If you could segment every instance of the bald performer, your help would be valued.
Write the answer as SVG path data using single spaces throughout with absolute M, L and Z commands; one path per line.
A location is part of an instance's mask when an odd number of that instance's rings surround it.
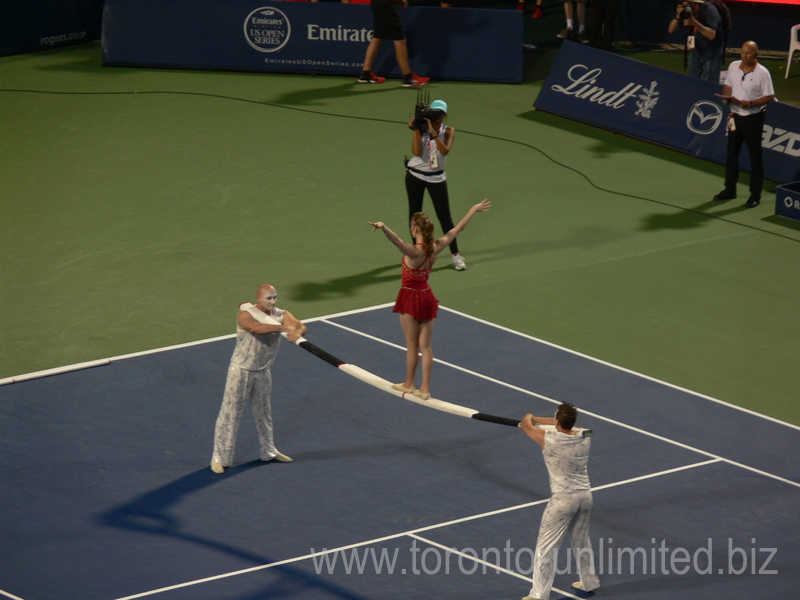
M 754 40 L 743 43 L 741 51 L 741 60 L 732 62 L 728 69 L 721 96 L 729 105 L 731 111 L 728 122 L 728 137 L 725 188 L 713 198 L 719 201 L 735 199 L 739 170 L 739 156 L 743 144 L 747 147 L 751 162 L 750 195 L 745 206 L 751 209 L 760 203 L 763 184 L 762 138 L 767 105 L 775 100 L 775 94 L 770 72 L 757 61 L 758 47 Z
M 307 331 L 307 327 L 288 311 L 276 307 L 277 293 L 273 285 L 263 284 L 257 288 L 256 305 L 238 312 L 236 345 L 230 362 L 222 405 L 216 423 L 211 468 L 214 473 L 221 473 L 233 463 L 236 439 L 244 408 L 249 399 L 251 403 L 259 438 L 261 461 L 292 462 L 291 458 L 279 452 L 274 445 L 271 409 L 271 392 L 272 386 L 271 367 L 277 355 L 282 331 L 290 341 L 295 341 Z M 260 322 L 264 316 L 271 316 L 278 324 Z

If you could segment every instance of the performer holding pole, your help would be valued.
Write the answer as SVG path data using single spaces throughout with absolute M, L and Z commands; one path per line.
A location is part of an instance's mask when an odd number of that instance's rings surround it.
M 406 378 L 403 383 L 392 385 L 393 389 L 415 395 L 425 400 L 430 399 L 430 382 L 433 364 L 433 354 L 431 340 L 439 305 L 428 283 L 429 274 L 440 252 L 446 248 L 467 225 L 477 212 L 488 212 L 492 203 L 485 199 L 473 206 L 457 225 L 438 239 L 434 239 L 434 225 L 426 213 L 418 212 L 413 215 L 410 224 L 411 235 L 415 240 L 415 244 L 404 241 L 382 222 L 368 222 L 374 230 L 381 229 L 389 240 L 402 252 L 402 286 L 397 298 L 393 311 L 400 314 L 400 320 L 406 341 Z M 414 386 L 420 351 L 422 352 L 422 380 L 418 390 Z
M 573 555 L 578 565 L 580 580 L 572 584 L 574 588 L 587 592 L 598 590 L 601 585 L 595 571 L 589 531 L 590 515 L 593 503 L 590 481 L 588 475 L 588 460 L 591 442 L 591 437 L 580 435 L 574 425 L 579 411 L 570 403 L 561 403 L 553 417 L 536 417 L 527 413 L 519 424 L 526 435 L 541 445 L 545 463 L 548 473 L 552 495 L 542 516 L 534 560 L 531 592 L 522 600 L 548 600 L 554 579 L 557 552 L 565 536 L 569 534 L 572 544 Z
M 237 340 L 228 371 L 223 400 L 217 420 L 215 430 L 211 470 L 219 474 L 232 465 L 237 435 L 245 405 L 250 399 L 258 432 L 261 461 L 292 462 L 291 458 L 278 451 L 274 444 L 271 408 L 271 393 L 272 387 L 271 366 L 276 358 L 282 333 L 292 342 L 307 332 L 307 327 L 288 311 L 276 307 L 277 293 L 273 286 L 265 283 L 257 287 L 257 304 L 240 311 L 237 316 Z

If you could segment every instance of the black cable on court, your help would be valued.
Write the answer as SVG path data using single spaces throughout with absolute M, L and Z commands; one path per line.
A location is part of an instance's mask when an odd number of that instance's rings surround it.
M 800 239 L 745 223 L 734 221 L 721 216 L 695 209 L 682 207 L 671 203 L 642 196 L 605 188 L 595 183 L 584 173 L 578 169 L 557 160 L 547 154 L 544 150 L 526 142 L 488 134 L 459 129 L 462 134 L 515 144 L 536 151 L 552 163 L 575 173 L 581 177 L 592 187 L 600 191 L 619 196 L 653 203 L 725 222 L 730 224 L 764 233 L 800 244 Z M 15 89 L 0 89 L 0 93 L 21 93 L 86 96 L 99 95 L 184 95 L 213 98 L 247 103 L 323 116 L 383 123 L 396 125 L 402 123 L 395 120 L 327 112 L 298 107 L 224 95 L 201 92 L 169 91 L 149 91 L 79 92 Z

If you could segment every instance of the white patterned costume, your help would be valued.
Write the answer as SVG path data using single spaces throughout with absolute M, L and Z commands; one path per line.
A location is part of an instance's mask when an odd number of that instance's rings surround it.
M 237 341 L 229 366 L 222 405 L 216 422 L 212 463 L 217 462 L 227 467 L 232 465 L 238 431 L 246 403 L 250 400 L 258 433 L 261 459 L 267 461 L 279 454 L 274 444 L 271 408 L 271 392 L 272 386 L 271 367 L 277 355 L 281 337 L 279 332 L 264 334 L 254 334 L 237 326 Z M 274 308 L 269 316 L 282 324 L 285 310 Z M 246 309 L 258 320 L 259 315 L 265 314 L 256 307 L 252 306 Z
M 590 514 L 593 502 L 588 473 L 588 460 L 591 438 L 567 434 L 556 431 L 546 431 L 543 455 L 548 471 L 552 495 L 543 514 L 536 548 L 530 596 L 538 600 L 548 600 L 554 579 L 557 553 L 565 534 L 569 534 L 572 545 L 572 560 L 578 565 L 581 584 L 584 590 L 590 591 L 601 587 L 594 569 L 594 560 L 589 533 Z

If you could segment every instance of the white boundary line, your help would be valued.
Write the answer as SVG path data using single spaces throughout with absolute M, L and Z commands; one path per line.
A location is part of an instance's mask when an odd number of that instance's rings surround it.
M 454 548 L 451 548 L 439 543 L 417 535 L 411 534 L 408 536 L 435 547 L 439 548 L 448 552 L 470 560 L 483 566 L 523 580 L 527 582 L 531 582 L 531 576 L 527 576 L 523 575 L 481 559 L 469 555 L 461 552 Z M 551 590 L 559 594 L 575 600 L 581 600 L 581 598 L 561 589 L 551 586 Z
M 791 480 L 744 464 L 683 443 L 627 424 L 596 413 L 581 409 L 581 413 L 615 425 L 644 435 L 727 463 L 794 486 L 800 488 L 800 483 Z M 561 402 L 549 397 L 465 368 L 443 360 L 434 358 L 435 362 L 485 380 L 497 385 L 559 405 Z M 330 325 L 394 348 L 405 350 L 405 348 L 398 345 L 340 324 L 322 320 Z
M 319 551 L 266 564 L 186 582 L 115 599 L 117 600 L 133 600 L 174 590 L 237 576 L 323 556 L 405 537 L 412 537 L 434 545 L 438 544 L 418 536 L 417 534 L 471 521 L 531 507 L 547 503 L 549 498 L 539 500 L 447 521 L 352 544 L 331 549 L 325 548 Z M 592 488 L 593 492 L 607 489 L 705 466 L 719 462 L 719 458 L 686 465 L 669 469 Z M 487 563 L 487 565 L 513 575 L 519 578 L 528 578 Z M 473 560 L 476 558 L 465 555 Z
M 653 382 L 752 415 L 800 431 L 800 426 L 703 394 L 664 381 L 550 342 L 444 306 L 440 305 L 440 309 L 471 320 L 542 344 L 556 349 Z M 148 355 L 161 352 L 175 350 L 218 341 L 235 338 L 236 333 L 133 353 L 71 365 L 0 379 L 0 386 L 17 381 L 29 380 L 35 377 L 41 377 L 76 368 L 85 368 L 81 365 L 107 362 Z M 327 320 L 391 307 L 395 303 L 386 303 L 367 307 L 305 319 L 304 323 L 323 322 L 333 324 Z M 361 335 L 400 348 L 401 347 L 357 331 Z
M 741 407 L 722 400 L 669 383 L 661 380 L 582 353 L 511 329 L 456 310 L 441 306 L 440 308 L 453 314 L 526 338 L 551 347 L 597 363 L 659 384 L 716 403 L 774 422 L 778 424 L 800 430 L 800 426 Z
M 13 600 L 23 600 L 23 599 L 10 593 L 0 590 L 0 595 L 9 598 Z
M 4 378 L 0 379 L 0 386 L 12 383 L 21 382 L 86 368 L 109 364 L 114 361 L 121 360 L 181 349 L 234 338 L 236 333 L 173 345 L 106 358 L 53 368 Z M 393 302 L 379 305 L 312 318 L 303 321 L 308 323 L 357 314 L 393 306 Z
M 586 359 L 623 372 L 708 400 L 739 410 L 753 416 L 764 418 L 775 423 L 799 430 L 795 425 L 694 392 L 595 358 L 466 314 L 455 310 L 439 306 L 444 310 L 456 315 L 487 325 Z M 800 488 L 800 483 L 776 475 L 700 449 L 626 424 L 595 413 L 583 410 L 584 414 L 645 435 L 730 464 L 791 485 Z M 323 322 L 327 324 L 395 348 L 405 350 L 402 346 L 331 321 L 330 319 L 373 311 L 393 306 L 393 302 L 309 319 L 304 322 Z M 533 396 L 555 404 L 561 404 L 557 400 L 516 386 L 439 359 L 434 359 L 436 362 L 516 391 Z M 110 361 L 119 360 L 194 346 L 235 337 L 235 333 L 224 336 L 114 357 L 110 359 L 102 359 Z M 9 379 L 30 378 L 36 373 Z M 52 371 L 64 371 L 70 367 L 62 367 Z M 38 374 L 50 374 L 50 371 L 42 371 Z
M 511 570 L 504 568 L 485 560 L 464 553 L 453 547 L 449 547 L 424 537 L 414 534 L 409 534 L 408 537 L 421 541 L 431 546 L 439 548 L 447 552 L 472 561 L 483 566 L 526 581 L 530 581 L 531 577 L 522 575 Z M 567 593 L 555 588 L 551 588 L 558 593 Z M 567 594 L 569 597 L 576 598 L 575 596 Z

